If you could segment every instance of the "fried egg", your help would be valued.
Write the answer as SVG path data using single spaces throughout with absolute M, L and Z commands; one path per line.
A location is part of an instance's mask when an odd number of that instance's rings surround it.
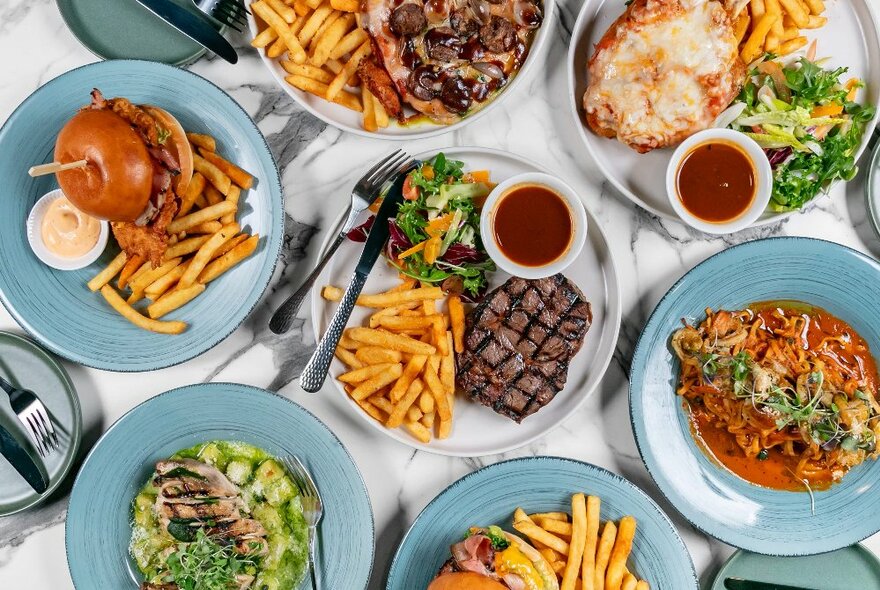
M 598 134 L 619 140 L 641 153 L 678 143 L 694 133 L 708 127 L 738 94 L 746 75 L 746 67 L 739 55 L 731 17 L 719 0 L 634 0 L 623 15 L 611 26 L 597 45 L 588 65 L 589 85 L 583 98 L 587 124 Z

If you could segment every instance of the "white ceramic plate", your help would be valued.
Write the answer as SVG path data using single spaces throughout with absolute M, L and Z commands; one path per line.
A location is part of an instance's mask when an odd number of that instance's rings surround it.
M 587 210 L 588 224 L 587 242 L 580 257 L 563 273 L 581 289 L 592 307 L 593 323 L 586 335 L 584 344 L 571 363 L 566 387 L 545 407 L 519 424 L 469 400 L 460 392 L 456 398 L 453 432 L 449 438 L 422 445 L 402 429 L 389 430 L 365 414 L 346 394 L 335 377 L 345 371 L 345 366 L 335 358 L 328 377 L 353 411 L 383 433 L 411 447 L 439 454 L 458 456 L 479 456 L 500 453 L 522 446 L 542 436 L 560 424 L 583 403 L 599 383 L 612 357 L 621 319 L 621 299 L 616 270 L 604 233 L 593 215 Z M 494 183 L 515 175 L 527 172 L 547 172 L 538 166 L 510 153 L 483 148 L 463 147 L 433 151 L 417 155 L 417 159 L 428 159 L 441 150 L 450 158 L 462 160 L 468 170 L 489 169 Z M 345 287 L 363 248 L 362 244 L 345 241 L 317 281 L 312 297 L 312 315 L 315 334 L 325 333 L 336 304 L 325 301 L 320 295 L 321 287 L 328 284 Z M 374 293 L 391 288 L 399 283 L 397 272 L 380 258 L 373 269 L 363 293 Z M 356 307 L 348 325 L 365 325 L 371 310 Z M 497 287 L 510 277 L 502 271 L 490 274 L 490 289 Z M 323 252 L 337 232 L 331 232 L 322 247 Z
M 535 68 L 535 63 L 544 61 L 544 48 L 550 38 L 552 29 L 555 25 L 555 0 L 542 0 L 544 8 L 544 19 L 534 38 L 529 54 L 520 70 L 503 91 L 480 110 L 452 125 L 440 125 L 427 122 L 405 126 L 399 126 L 392 122 L 388 127 L 374 132 L 367 132 L 362 125 L 362 114 L 323 99 L 294 87 L 285 81 L 287 73 L 279 64 L 277 59 L 267 58 L 263 49 L 258 49 L 261 59 L 279 85 L 283 89 L 301 106 L 313 115 L 336 128 L 366 137 L 391 140 L 404 140 L 430 137 L 440 135 L 460 128 L 482 117 L 522 84 Z M 253 15 L 248 16 L 251 39 L 259 32 Z
M 568 55 L 568 100 L 571 114 L 590 155 L 606 178 L 626 197 L 641 207 L 663 218 L 678 220 L 666 194 L 664 181 L 667 165 L 675 148 L 667 148 L 640 155 L 615 139 L 599 137 L 586 126 L 583 116 L 582 99 L 587 87 L 587 62 L 592 55 L 594 46 L 625 9 L 623 0 L 585 0 L 573 30 Z M 861 101 L 880 106 L 880 40 L 871 4 L 877 0 L 830 0 L 826 5 L 827 25 L 821 29 L 803 32 L 810 40 L 817 39 L 818 57 L 830 57 L 826 67 L 846 66 L 850 69 L 846 76 L 856 76 L 866 81 L 866 87 L 862 92 Z M 768 211 L 753 226 L 760 226 L 779 221 L 792 214 Z M 867 126 L 858 154 L 864 150 L 877 122 L 876 118 Z

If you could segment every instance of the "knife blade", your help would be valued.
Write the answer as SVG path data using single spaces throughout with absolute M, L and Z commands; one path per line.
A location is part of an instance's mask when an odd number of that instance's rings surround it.
M 816 590 L 809 588 L 757 581 L 729 577 L 725 579 L 724 583 L 727 590 Z
M 43 472 L 30 455 L 11 434 L 0 424 L 0 455 L 3 455 L 12 466 L 27 482 L 39 495 L 48 489 L 49 484 Z
M 338 342 L 370 272 L 384 247 L 389 235 L 388 219 L 397 214 L 399 205 L 403 200 L 402 187 L 408 172 L 416 164 L 412 164 L 400 172 L 384 198 L 368 235 L 364 248 L 349 284 L 331 320 L 327 330 L 300 377 L 300 383 L 305 391 L 315 393 L 320 389 L 324 382 Z
M 136 0 L 157 16 L 196 42 L 210 50 L 232 64 L 237 63 L 237 54 L 232 46 L 214 27 L 206 18 L 187 9 L 171 0 Z

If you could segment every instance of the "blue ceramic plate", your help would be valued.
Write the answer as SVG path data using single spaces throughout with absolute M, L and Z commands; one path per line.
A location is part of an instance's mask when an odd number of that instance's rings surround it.
M 297 404 L 266 391 L 238 384 L 210 383 L 179 388 L 157 396 L 129 411 L 105 433 L 87 458 L 74 484 L 69 506 L 65 531 L 68 563 L 74 585 L 81 590 L 135 588 L 141 579 L 128 552 L 132 500 L 152 472 L 156 461 L 182 449 L 210 440 L 235 440 L 255 445 L 278 457 L 294 454 L 300 456 L 311 472 L 321 492 L 325 509 L 319 532 L 318 570 L 327 589 L 361 590 L 367 586 L 372 567 L 374 542 L 374 523 L 368 494 L 357 468 L 344 447 L 325 425 Z
M 78 68 L 43 85 L 17 108 L 0 130 L 0 177 L 5 181 L 0 197 L 0 299 L 19 324 L 32 336 L 55 353 L 78 363 L 106 370 L 127 371 L 154 370 L 182 362 L 207 351 L 235 330 L 258 302 L 271 277 L 283 238 L 283 207 L 280 181 L 275 163 L 258 128 L 238 104 L 212 83 L 183 69 L 145 61 L 106 61 Z M 171 112 L 187 130 L 212 134 L 217 140 L 219 152 L 256 176 L 255 188 L 244 192 L 239 221 L 244 229 L 263 236 L 254 255 L 211 284 L 203 295 L 166 318 L 186 321 L 190 326 L 182 335 L 170 336 L 145 332 L 122 319 L 100 296 L 87 290 L 86 282 L 110 261 L 117 251 L 114 240 L 97 262 L 79 271 L 56 271 L 41 263 L 30 249 L 24 228 L 28 212 L 39 197 L 58 186 L 53 175 L 32 179 L 26 172 L 31 165 L 51 161 L 57 133 L 78 108 L 89 102 L 89 92 L 96 87 L 109 97 L 122 95 L 138 103 L 153 103 Z
M 424 590 L 450 555 L 449 546 L 460 540 L 470 526 L 497 524 L 513 533 L 512 515 L 515 508 L 521 507 L 528 512 L 570 511 L 570 495 L 578 491 L 601 497 L 601 520 L 619 520 L 622 516 L 631 515 L 637 519 L 637 530 L 628 569 L 656 589 L 697 590 L 699 585 L 691 559 L 681 539 L 668 518 L 648 496 L 629 481 L 604 469 L 583 462 L 557 457 L 530 457 L 493 464 L 459 479 L 440 494 L 421 512 L 401 542 L 390 569 L 386 590 Z
M 775 238 L 750 242 L 728 249 L 696 266 L 674 285 L 657 306 L 640 337 L 632 363 L 630 391 L 631 418 L 638 446 L 647 468 L 672 505 L 700 530 L 729 544 L 757 553 L 792 556 L 823 553 L 851 545 L 880 530 L 880 463 L 870 460 L 851 470 L 840 483 L 815 494 L 815 513 L 811 509 L 811 498 L 807 492 L 779 491 L 753 485 L 712 461 L 694 442 L 682 403 L 674 391 L 679 367 L 669 346 L 670 334 L 681 325 L 681 318 L 702 318 L 705 309 L 739 309 L 752 302 L 774 300 L 797 300 L 818 306 L 849 323 L 868 343 L 875 355 L 880 349 L 880 300 L 877 296 L 880 264 L 851 249 L 830 242 L 803 238 Z

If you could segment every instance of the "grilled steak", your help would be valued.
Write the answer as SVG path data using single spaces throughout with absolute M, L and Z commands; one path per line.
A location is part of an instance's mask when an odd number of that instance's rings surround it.
M 592 319 L 591 307 L 581 291 L 562 274 L 538 280 L 512 278 L 489 294 L 466 318 L 465 351 L 458 356 L 457 383 L 470 397 L 500 414 L 519 422 L 544 406 L 564 387 L 570 361 L 580 349 Z

